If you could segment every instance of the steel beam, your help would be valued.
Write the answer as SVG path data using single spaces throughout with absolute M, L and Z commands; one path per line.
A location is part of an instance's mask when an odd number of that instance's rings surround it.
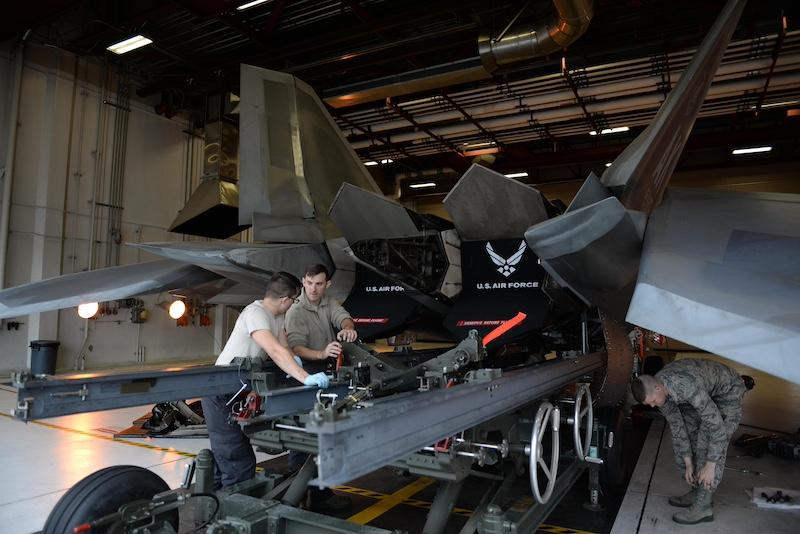
M 305 429 L 319 436 L 319 477 L 311 483 L 323 487 L 335 486 L 355 479 L 391 462 L 407 456 L 441 439 L 516 409 L 553 392 L 603 366 L 605 358 L 601 353 L 593 353 L 574 360 L 548 362 L 528 368 L 510 372 L 499 378 L 488 382 L 467 384 L 448 389 L 398 396 L 377 401 L 367 409 L 353 411 L 346 418 L 332 422 L 310 422 Z
M 61 377 L 36 378 L 17 381 L 13 384 L 18 390 L 18 401 L 14 416 L 25 421 L 35 419 L 148 404 L 153 403 L 191 398 L 201 395 L 233 394 L 242 387 L 239 377 L 239 369 L 235 367 L 228 368 L 213 366 L 183 367 L 166 370 L 154 370 L 123 373 L 83 373 Z M 249 373 L 242 371 L 243 378 L 249 378 Z
M 282 371 L 258 371 L 251 375 L 250 371 L 233 366 L 227 367 L 204 365 L 200 366 L 174 368 L 166 370 L 147 370 L 125 373 L 82 373 L 61 377 L 33 378 L 25 377 L 15 380 L 14 387 L 18 388 L 18 402 L 13 415 L 24 421 L 87 412 L 135 406 L 207 396 L 234 394 L 245 386 L 259 392 L 264 398 L 262 405 L 265 414 L 247 422 L 256 423 L 294 413 L 311 411 L 316 401 L 317 389 L 312 387 L 289 387 L 266 390 L 266 384 L 281 384 Z M 340 395 L 347 394 L 347 385 L 334 383 L 328 391 Z

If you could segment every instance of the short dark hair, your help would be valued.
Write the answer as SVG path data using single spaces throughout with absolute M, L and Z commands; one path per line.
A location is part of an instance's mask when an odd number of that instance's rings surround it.
M 643 403 L 648 396 L 653 394 L 655 390 L 655 387 L 658 383 L 656 378 L 650 375 L 642 374 L 631 382 L 631 391 L 635 399 L 639 403 Z
M 291 297 L 295 297 L 299 295 L 301 290 L 302 285 L 299 279 L 290 273 L 280 271 L 273 274 L 268 283 L 265 296 L 273 298 Z
M 326 280 L 330 280 L 330 274 L 329 270 L 325 265 L 321 264 L 311 264 L 306 267 L 304 274 L 304 277 L 313 277 L 321 273 L 325 273 Z

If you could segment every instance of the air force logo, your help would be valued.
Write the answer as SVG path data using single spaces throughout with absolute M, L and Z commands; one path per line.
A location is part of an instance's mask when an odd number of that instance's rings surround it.
M 517 269 L 513 266 L 520 262 L 526 249 L 526 245 L 524 241 L 522 241 L 517 251 L 513 255 L 506 259 L 497 254 L 493 249 L 490 242 L 486 242 L 486 250 L 493 263 L 498 266 L 497 271 L 504 276 L 507 277 Z

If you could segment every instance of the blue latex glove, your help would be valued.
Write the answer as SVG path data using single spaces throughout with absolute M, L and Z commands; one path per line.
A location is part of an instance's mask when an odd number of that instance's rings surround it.
M 323 372 L 319 372 L 308 376 L 304 381 L 304 385 L 311 386 L 315 386 L 319 388 L 326 389 L 329 385 L 329 379 L 327 375 Z
M 293 357 L 296 363 L 302 368 L 303 366 L 303 360 L 298 356 L 294 355 Z

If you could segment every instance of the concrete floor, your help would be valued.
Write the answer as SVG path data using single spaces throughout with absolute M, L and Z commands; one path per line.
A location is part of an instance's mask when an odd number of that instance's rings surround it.
M 758 532 L 774 534 L 795 534 L 800 531 L 800 512 L 791 512 L 762 509 L 751 502 L 752 489 L 758 485 L 800 490 L 800 462 L 781 458 L 766 454 L 759 458 L 748 457 L 736 458 L 742 452 L 732 445 L 729 447 L 727 466 L 762 472 L 761 476 L 726 470 L 721 483 L 714 495 L 714 521 L 691 526 L 682 526 L 672 521 L 672 515 L 678 510 L 667 503 L 669 496 L 684 494 L 688 488 L 674 464 L 670 431 L 663 421 L 658 420 L 653 423 L 614 525 L 610 534 L 627 534 L 684 533 L 690 531 L 697 534 L 749 533 Z M 758 431 L 750 427 L 741 426 L 739 432 L 753 433 Z
M 41 531 L 49 512 L 67 489 L 92 472 L 114 465 L 134 465 L 148 468 L 164 479 L 172 488 L 180 485 L 186 466 L 201 449 L 209 447 L 208 439 L 170 439 L 166 438 L 114 439 L 113 434 L 128 428 L 133 420 L 148 412 L 152 406 L 136 407 L 60 417 L 24 424 L 8 416 L 16 403 L 16 391 L 9 387 L 0 385 L 0 449 L 3 453 L 0 463 L 0 475 L 5 480 L 0 485 L 0 533 L 17 534 Z M 273 457 L 268 454 L 257 453 L 257 461 L 263 461 Z

